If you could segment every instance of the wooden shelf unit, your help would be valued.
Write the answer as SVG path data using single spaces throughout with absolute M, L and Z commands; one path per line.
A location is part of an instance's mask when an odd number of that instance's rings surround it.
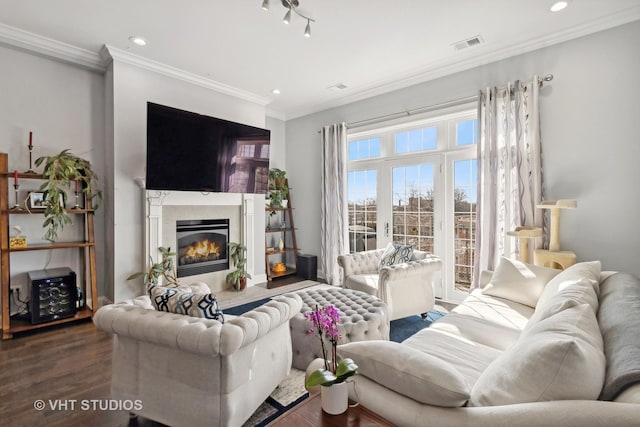
M 266 207 L 265 211 L 268 216 L 275 212 L 280 212 L 284 217 L 285 227 L 271 227 L 267 226 L 265 229 L 265 265 L 268 281 L 272 281 L 275 278 L 287 277 L 296 274 L 296 268 L 297 258 L 299 251 L 297 245 L 291 196 L 291 192 L 289 191 L 287 208 Z M 277 246 L 273 248 L 274 250 L 269 251 L 268 241 L 272 238 L 274 234 L 280 234 L 280 238 L 286 243 L 289 239 L 292 246 L 287 246 L 281 251 Z M 271 266 L 271 257 L 278 255 L 281 257 L 287 268 L 284 272 L 273 272 Z M 288 188 L 288 179 L 286 183 Z
M 84 230 L 84 237 L 83 241 L 49 243 L 45 244 L 32 244 L 24 248 L 9 248 L 9 229 L 11 216 L 27 214 L 42 215 L 44 210 L 18 211 L 9 210 L 9 181 L 14 175 L 8 171 L 8 154 L 0 153 L 0 294 L 2 310 L 2 340 L 11 339 L 13 334 L 93 317 L 93 312 L 98 306 L 94 224 L 94 212 L 91 198 L 84 197 L 84 209 L 68 209 L 67 212 L 79 220 L 68 226 L 78 226 L 82 223 Z M 30 251 L 68 249 L 78 248 L 82 260 L 83 272 L 77 276 L 82 288 L 83 295 L 88 296 L 87 288 L 90 288 L 90 305 L 78 310 L 75 316 L 36 324 L 10 316 L 11 284 L 10 263 L 11 259 L 10 254 Z M 42 180 L 43 176 L 39 174 L 18 173 L 19 180 Z

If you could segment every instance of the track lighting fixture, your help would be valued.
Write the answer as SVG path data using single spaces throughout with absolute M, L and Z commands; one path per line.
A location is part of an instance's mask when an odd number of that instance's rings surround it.
M 307 22 L 304 33 L 304 36 L 307 38 L 311 37 L 311 31 L 310 22 L 316 22 L 315 20 L 303 14 L 298 10 L 299 4 L 299 0 L 281 0 L 281 4 L 288 9 L 283 19 L 284 24 L 290 24 L 291 20 L 292 12 L 293 12 L 300 17 L 306 20 Z M 262 5 L 262 9 L 267 10 L 269 9 L 269 0 L 263 0 Z
M 305 29 L 304 36 L 308 38 L 311 36 L 311 31 L 310 24 L 309 20 L 307 20 L 307 24 Z

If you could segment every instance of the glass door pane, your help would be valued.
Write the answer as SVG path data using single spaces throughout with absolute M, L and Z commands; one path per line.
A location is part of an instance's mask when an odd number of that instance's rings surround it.
M 434 164 L 428 163 L 419 165 L 397 166 L 392 168 L 392 239 L 394 243 L 407 244 L 413 245 L 414 249 L 434 253 L 434 225 L 435 221 L 434 198 Z
M 476 233 L 477 193 L 477 159 L 454 161 L 454 192 L 453 196 L 454 214 L 454 265 L 455 291 L 468 292 L 472 282 Z
M 374 249 L 376 249 L 377 221 L 377 172 L 374 168 L 370 170 L 360 170 L 348 172 L 347 180 L 348 213 L 349 235 L 349 248 L 351 253 Z

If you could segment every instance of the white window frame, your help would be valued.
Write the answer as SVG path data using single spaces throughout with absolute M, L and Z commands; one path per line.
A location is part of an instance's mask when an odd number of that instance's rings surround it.
M 348 161 L 348 170 L 376 169 L 378 178 L 377 191 L 377 228 L 378 232 L 377 247 L 382 249 L 392 238 L 390 232 L 388 238 L 384 234 L 385 223 L 392 224 L 391 172 L 393 166 L 430 162 L 440 166 L 435 170 L 434 183 L 435 226 L 434 233 L 434 253 L 442 258 L 443 262 L 441 280 L 437 280 L 435 291 L 436 297 L 448 301 L 459 302 L 468 294 L 456 290 L 454 269 L 455 259 L 453 255 L 455 247 L 454 236 L 454 170 L 453 166 L 455 161 L 477 158 L 477 144 L 456 146 L 456 122 L 477 118 L 475 102 L 458 106 L 442 109 L 379 124 L 369 125 L 365 128 L 350 129 L 347 138 L 348 142 L 379 136 L 381 143 L 379 157 Z M 395 143 L 394 136 L 397 132 L 427 127 L 437 125 L 437 149 L 423 151 L 395 154 Z

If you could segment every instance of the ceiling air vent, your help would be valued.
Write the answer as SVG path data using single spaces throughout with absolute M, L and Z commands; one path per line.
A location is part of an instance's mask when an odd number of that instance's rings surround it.
M 457 42 L 452 45 L 453 46 L 455 50 L 462 50 L 471 47 L 477 46 L 483 43 L 483 38 L 479 35 L 478 35 L 468 39 Z
M 348 86 L 343 83 L 338 83 L 336 84 L 331 86 L 327 88 L 332 91 L 340 91 L 346 89 L 347 87 Z

